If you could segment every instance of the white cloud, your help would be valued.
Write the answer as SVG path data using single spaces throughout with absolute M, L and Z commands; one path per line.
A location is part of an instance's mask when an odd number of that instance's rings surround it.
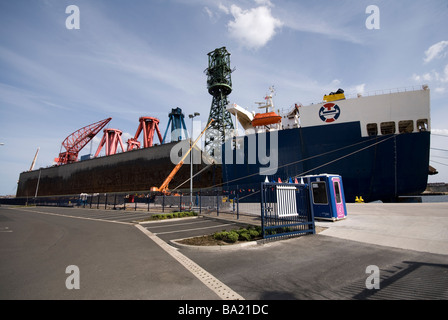
M 272 7 L 273 5 L 270 0 L 253 0 L 259 5 L 264 6 L 268 6 Z
M 431 133 L 434 134 L 444 135 L 448 136 L 448 129 L 431 129 Z
M 447 64 L 444 69 L 444 73 L 442 77 L 441 76 L 441 81 L 445 83 L 446 82 L 448 82 L 448 64 Z
M 335 79 L 330 83 L 335 86 L 339 86 L 341 83 L 341 81 L 339 79 Z
M 437 71 L 434 69 L 428 72 L 421 74 L 413 74 L 411 78 L 416 82 L 423 82 L 431 84 L 435 87 L 434 91 L 437 93 L 444 93 L 448 91 L 447 82 L 448 84 L 448 64 L 446 64 L 442 70 Z M 440 59 L 445 58 L 448 54 L 448 50 L 445 49 L 448 48 L 448 41 L 440 41 L 429 47 L 425 52 L 424 65 L 436 59 Z M 443 66 L 440 64 L 434 68 L 440 68 Z
M 356 92 L 360 94 L 364 94 L 365 90 L 365 88 L 366 84 L 364 83 L 356 86 L 355 87 Z
M 226 14 L 229 14 L 230 12 L 228 8 L 220 3 L 218 6 L 219 9 Z
M 214 15 L 212 11 L 207 7 L 204 7 L 204 10 L 211 20 L 213 18 L 214 16 Z
M 264 46 L 273 38 L 276 33 L 277 29 L 281 27 L 282 25 L 281 21 L 273 17 L 270 8 L 267 6 L 261 6 L 247 10 L 246 11 L 235 5 L 230 6 L 230 12 L 234 18 L 234 20 L 228 23 L 228 29 L 231 37 L 235 39 L 244 46 L 250 49 L 258 49 Z
M 434 91 L 437 93 L 444 93 L 448 91 L 447 82 L 448 84 L 448 63 L 444 68 L 442 72 L 440 73 L 434 70 L 425 73 L 421 75 L 416 74 L 414 73 L 411 78 L 416 82 L 423 82 L 434 85 L 435 87 Z
M 361 84 L 353 85 L 344 89 L 346 97 L 351 98 L 359 95 L 363 95 L 367 93 L 366 90 L 366 84 L 364 83 Z
M 128 132 L 123 132 L 121 137 L 124 145 L 126 149 L 127 147 L 127 141 L 132 138 L 134 138 L 134 134 L 132 134 Z M 140 137 L 139 137 L 140 139 L 142 138 Z
M 330 39 L 358 44 L 363 44 L 365 41 L 365 35 L 362 34 L 362 28 L 353 27 L 354 21 L 359 21 L 359 12 L 353 9 L 353 3 L 349 2 L 344 3 L 341 1 L 336 6 L 330 5 L 323 5 L 318 1 L 311 1 L 308 5 L 302 1 L 291 1 L 289 6 L 278 6 L 277 12 L 281 15 L 281 19 L 284 24 L 284 27 L 302 33 L 310 33 L 324 36 Z
M 440 58 L 446 56 L 447 52 L 443 53 L 443 52 L 448 45 L 448 41 L 441 41 L 437 43 L 428 48 L 429 49 L 425 51 L 425 55 L 424 62 L 427 63 L 437 58 Z
M 433 77 L 430 73 L 426 73 L 422 75 L 422 79 L 425 81 L 430 81 L 434 78 Z M 435 72 L 432 73 L 435 75 L 437 75 L 437 73 Z

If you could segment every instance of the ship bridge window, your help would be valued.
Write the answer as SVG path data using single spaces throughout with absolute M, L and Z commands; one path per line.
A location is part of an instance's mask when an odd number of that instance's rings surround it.
M 405 120 L 403 121 L 399 121 L 398 125 L 399 129 L 399 133 L 412 133 L 414 130 L 414 125 L 412 120 Z
M 371 124 L 367 124 L 367 130 L 368 136 L 374 136 L 378 135 L 378 125 L 375 123 L 369 123 Z
M 383 135 L 394 134 L 396 131 L 396 127 L 395 122 L 391 121 L 387 122 L 383 122 L 380 124 L 381 130 L 381 134 Z
M 428 120 L 426 119 L 420 119 L 418 120 L 417 121 L 417 127 L 418 131 L 422 132 L 427 131 L 428 131 Z

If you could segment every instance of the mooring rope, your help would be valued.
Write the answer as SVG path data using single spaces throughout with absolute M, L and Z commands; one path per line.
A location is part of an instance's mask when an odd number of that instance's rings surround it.
M 312 171 L 320 168 L 327 165 L 338 161 L 357 153 L 387 141 L 395 136 L 392 136 L 387 138 L 360 149 L 338 158 L 311 169 L 307 171 L 303 172 L 293 178 L 302 176 Z M 347 146 L 330 151 L 326 152 L 300 160 L 288 163 L 278 167 L 281 168 L 292 165 L 302 162 L 307 161 L 314 158 L 321 157 L 325 155 L 343 150 L 358 145 L 362 143 L 370 142 L 374 139 L 371 140 L 360 142 Z M 229 183 L 248 178 L 254 176 L 259 175 L 259 173 L 255 173 L 246 176 L 237 178 L 224 183 L 217 184 L 213 186 L 209 187 L 210 188 L 221 186 L 225 184 Z
M 293 176 L 293 178 L 297 178 L 305 175 L 308 173 L 325 166 L 343 159 L 370 148 L 395 137 L 395 135 L 392 136 L 377 142 L 373 144 L 360 149 L 343 156 L 325 163 L 319 166 L 313 168 L 307 171 L 300 173 L 299 175 Z M 243 199 L 249 196 L 251 196 L 261 191 L 259 190 L 245 196 L 243 196 L 239 199 Z M 300 161 L 305 161 L 315 157 L 325 155 L 323 154 L 315 156 L 305 159 L 304 159 Z M 360 143 L 358 143 L 342 148 L 338 149 L 342 149 L 350 147 Z M 339 151 L 335 150 L 331 152 Z
M 213 164 L 208 164 L 208 165 L 195 174 L 190 178 L 189 178 L 183 182 L 175 188 L 172 190 L 176 190 L 186 183 L 190 181 L 190 180 L 194 178 L 201 173 L 210 167 Z
M 293 177 L 294 178 L 306 175 L 308 173 L 325 166 L 331 164 L 358 153 L 382 143 L 387 141 L 397 136 L 393 135 L 381 140 L 355 151 L 333 160 L 327 162 L 323 164 L 309 170 L 301 173 Z M 320 157 L 349 148 L 365 143 L 369 143 L 373 140 L 378 140 L 378 136 L 369 140 L 359 142 L 333 150 L 329 151 L 316 155 L 303 159 L 295 161 L 280 166 L 277 168 L 281 168 L 293 165 L 302 162 L 310 160 L 314 158 Z M 235 182 L 244 179 L 254 176 L 259 175 L 259 173 L 255 173 L 228 181 L 211 186 L 203 188 L 205 190 L 219 187 L 229 183 Z M 194 175 L 193 178 L 202 172 L 210 166 L 209 165 Z M 184 184 L 191 180 L 189 178 L 173 190 L 175 190 Z M 242 197 L 241 200 L 260 191 L 255 192 L 250 194 Z

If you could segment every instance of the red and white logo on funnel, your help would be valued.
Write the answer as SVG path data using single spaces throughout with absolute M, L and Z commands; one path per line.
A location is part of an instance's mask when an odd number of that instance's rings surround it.
M 336 121 L 339 117 L 341 112 L 339 106 L 333 103 L 328 103 L 324 105 L 323 105 L 319 111 L 319 115 L 322 121 L 329 123 Z

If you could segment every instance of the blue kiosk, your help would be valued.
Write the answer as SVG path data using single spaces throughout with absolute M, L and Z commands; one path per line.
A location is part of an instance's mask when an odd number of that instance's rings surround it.
M 310 192 L 310 204 L 312 207 L 315 219 L 319 219 L 332 220 L 332 221 L 345 219 L 347 215 L 346 205 L 341 175 L 333 174 L 321 174 L 317 175 L 312 175 L 300 177 L 308 184 Z

